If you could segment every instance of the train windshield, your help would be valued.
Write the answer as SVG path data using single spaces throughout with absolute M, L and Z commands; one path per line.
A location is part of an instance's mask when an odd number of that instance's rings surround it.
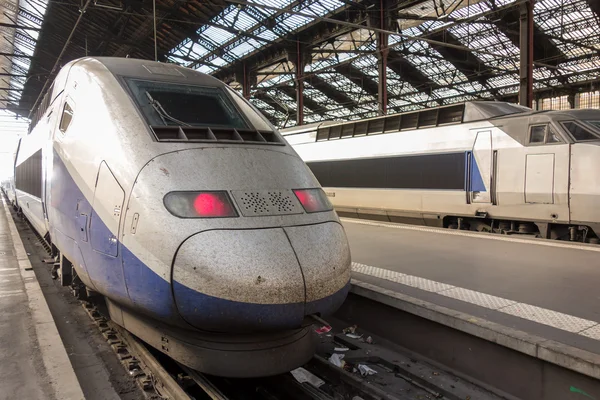
M 206 87 L 185 85 L 163 82 L 128 79 L 127 83 L 134 96 L 137 104 L 150 125 L 182 126 L 197 126 L 244 129 L 248 129 L 248 125 L 238 110 L 224 91 L 217 87 Z
M 584 141 L 600 141 L 600 134 L 593 132 L 593 130 L 582 124 L 580 124 L 574 121 L 568 121 L 566 122 L 562 122 L 563 127 L 567 130 L 574 140 L 579 142 Z M 584 121 L 594 127 L 600 128 L 600 121 Z

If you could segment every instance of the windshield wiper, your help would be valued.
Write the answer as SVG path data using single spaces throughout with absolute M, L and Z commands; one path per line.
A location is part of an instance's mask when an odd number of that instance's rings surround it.
M 160 117 L 164 124 L 167 125 L 166 119 L 176 123 L 180 125 L 187 126 L 191 126 L 191 125 L 177 119 L 173 117 L 165 111 L 159 101 L 154 99 L 147 90 L 145 93 L 149 100 L 151 105 Z

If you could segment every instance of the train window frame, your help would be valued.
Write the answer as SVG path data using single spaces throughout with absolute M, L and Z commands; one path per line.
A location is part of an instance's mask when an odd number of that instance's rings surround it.
M 134 81 L 149 82 L 151 83 L 181 86 L 186 86 L 199 89 L 216 90 L 230 103 L 227 105 L 237 112 L 240 118 L 247 127 L 243 129 L 250 129 L 250 127 L 254 127 L 254 125 L 248 118 L 240 108 L 229 92 L 221 86 L 211 86 L 187 83 L 168 80 L 162 80 L 143 78 L 138 76 L 120 75 L 119 80 L 134 105 L 134 107 L 143 120 L 148 124 L 149 131 L 151 131 L 152 122 L 143 110 L 139 99 L 135 93 L 132 86 Z M 152 133 L 153 140 L 157 140 Z M 222 127 L 215 127 L 217 129 Z
M 548 124 L 535 124 L 529 126 L 528 144 L 537 146 L 538 145 L 544 145 L 546 141 L 546 138 L 548 130 Z M 539 128 L 541 127 L 545 128 L 544 129 L 543 136 L 542 135 L 541 141 L 532 141 L 533 137 L 534 131 L 535 128 Z
M 575 120 L 568 120 L 566 121 L 561 121 L 560 123 L 562 127 L 567 133 L 571 139 L 575 142 L 580 143 L 600 141 L 600 135 L 596 134 L 595 131 L 589 128 L 585 125 Z M 588 133 L 595 137 L 591 139 L 576 139 L 574 135 L 572 134 L 570 130 L 565 124 L 573 124 L 583 129 Z
M 564 144 L 565 142 L 559 131 L 551 124 L 548 124 L 548 127 L 546 133 L 545 143 L 549 145 L 560 144 Z M 551 134 L 559 140 L 556 141 L 550 141 Z
M 542 124 L 532 124 L 529 128 L 528 145 L 538 146 L 541 145 L 547 145 L 564 144 L 564 140 L 555 128 L 553 128 L 552 124 L 548 123 L 544 123 Z M 539 127 L 544 127 L 544 135 L 542 141 L 538 141 L 534 142 L 532 141 L 533 133 L 533 129 Z M 559 140 L 554 141 L 550 141 L 551 135 Z
M 75 108 L 73 102 L 68 98 L 67 98 L 64 103 L 63 105 L 58 128 L 64 137 L 66 134 L 73 121 L 75 112 Z M 68 106 L 69 110 L 70 108 L 70 119 L 67 124 L 66 127 L 63 127 L 63 122 L 65 119 L 65 114 L 69 114 L 66 110 Z

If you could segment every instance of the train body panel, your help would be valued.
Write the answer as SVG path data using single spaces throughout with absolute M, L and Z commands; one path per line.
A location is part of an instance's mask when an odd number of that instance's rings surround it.
M 42 212 L 28 217 L 40 234 L 48 232 L 53 244 L 72 264 L 82 284 L 110 299 L 111 315 L 138 335 L 143 326 L 177 331 L 172 338 L 200 337 L 206 343 L 185 356 L 192 366 L 200 366 L 198 358 L 210 341 L 220 341 L 210 331 L 234 336 L 242 344 L 249 333 L 265 347 L 282 345 L 278 332 L 285 336 L 286 352 L 313 348 L 311 336 L 305 333 L 307 315 L 331 313 L 341 304 L 349 288 L 350 254 L 343 229 L 312 174 L 295 152 L 248 103 L 216 79 L 183 68 L 138 60 L 98 59 L 88 58 L 74 61 L 62 70 L 31 134 L 23 142 L 42 149 L 44 177 L 38 203 L 47 207 L 47 219 Z M 238 128 L 191 126 L 169 115 L 178 111 L 171 103 L 179 101 L 173 93 L 206 101 Z M 271 373 L 280 372 L 307 358 L 304 353 L 289 359 L 279 358 Z M 231 367 L 230 376 L 252 376 L 258 372 L 240 365 Z M 204 135 L 200 140 L 165 139 L 161 134 Z M 235 351 L 235 340 L 227 356 L 247 358 L 245 344 Z M 57 119 L 49 125 L 43 120 L 50 114 Z M 231 214 L 202 214 L 209 207 L 209 212 L 227 211 Z M 313 248 L 320 258 L 307 255 Z M 31 151 L 19 153 L 25 161 Z M 150 344 L 156 339 L 147 332 Z M 223 110 L 214 107 L 219 100 Z
M 400 222 L 455 227 L 458 218 L 479 230 L 494 230 L 493 223 L 516 222 L 510 230 L 515 231 L 521 222 L 534 222 L 536 232 L 545 237 L 564 237 L 567 228 L 570 240 L 586 240 L 587 228 L 572 227 L 579 224 L 598 231 L 600 198 L 597 194 L 600 186 L 590 171 L 597 169 L 600 134 L 600 112 L 593 110 L 578 110 L 538 113 L 515 108 L 507 115 L 502 114 L 514 106 L 503 103 L 490 103 L 484 106 L 489 111 L 498 105 L 499 111 L 475 120 L 467 120 L 468 112 L 482 105 L 477 103 L 464 105 L 461 114 L 454 113 L 454 122 L 441 126 L 426 119 L 438 112 L 441 119 L 446 110 L 460 110 L 460 106 L 449 107 L 363 121 L 291 128 L 283 134 L 306 162 L 324 187 L 337 210 L 343 215 Z M 520 233 L 531 233 L 531 226 L 523 226 Z M 415 124 L 406 129 L 402 128 L 405 120 Z M 422 119 L 429 123 L 420 127 Z M 391 122 L 396 128 L 387 128 Z
M 598 144 L 581 144 L 573 145 L 571 149 L 570 204 L 570 217 L 573 222 L 584 224 L 592 222 L 596 223 L 596 227 L 600 227 L 600 174 L 597 173 L 598 169 L 598 161 L 600 158 L 600 143 Z

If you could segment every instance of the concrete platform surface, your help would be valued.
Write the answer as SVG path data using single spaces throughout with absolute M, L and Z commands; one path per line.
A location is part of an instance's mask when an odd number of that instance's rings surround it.
M 343 223 L 350 242 L 353 261 L 353 277 L 361 281 L 478 318 L 600 355 L 600 246 L 547 241 L 517 237 L 475 233 L 343 218 Z
M 30 400 L 41 399 L 84 399 L 83 394 L 47 305 L 11 216 L 4 198 L 2 198 L 2 210 L 0 210 L 0 399 L 26 399 Z

